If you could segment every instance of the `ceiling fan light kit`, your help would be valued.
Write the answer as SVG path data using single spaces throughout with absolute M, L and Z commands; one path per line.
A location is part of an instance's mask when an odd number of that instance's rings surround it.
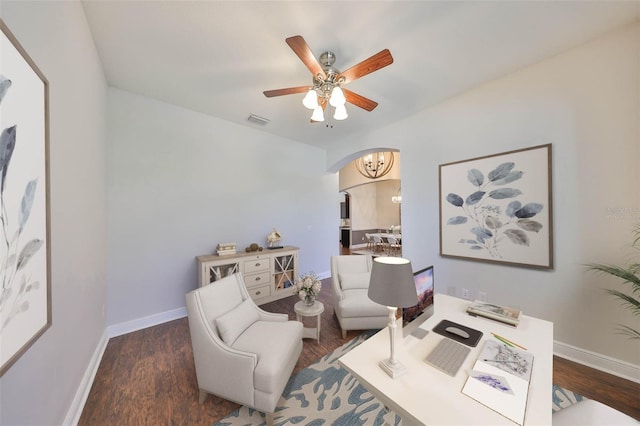
M 335 54 L 329 51 L 323 52 L 317 60 L 304 39 L 300 35 L 287 38 L 286 42 L 310 71 L 313 77 L 313 87 L 303 86 L 272 90 L 262 92 L 267 97 L 273 97 L 307 92 L 302 102 L 305 107 L 314 111 L 311 117 L 311 123 L 324 121 L 324 110 L 327 104 L 335 108 L 333 119 L 338 120 L 345 120 L 348 116 L 345 105 L 347 102 L 371 112 L 378 104 L 373 101 L 353 92 L 341 88 L 340 86 L 378 70 L 393 63 L 393 58 L 387 48 L 343 72 L 336 69 L 333 65 L 336 59 Z

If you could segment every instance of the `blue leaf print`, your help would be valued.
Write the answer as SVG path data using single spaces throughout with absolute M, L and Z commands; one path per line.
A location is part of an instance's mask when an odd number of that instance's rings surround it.
M 515 212 L 515 216 L 521 219 L 533 217 L 543 209 L 543 205 L 539 203 L 528 203 L 520 209 Z
M 27 243 L 23 248 L 19 255 L 16 269 L 19 270 L 23 268 L 24 266 L 40 248 L 43 245 L 44 241 L 39 239 L 33 239 Z
M 19 232 L 21 233 L 29 217 L 32 205 L 33 205 L 34 197 L 37 185 L 37 179 L 29 181 L 27 185 L 22 199 L 21 208 L 19 216 Z
M 504 178 L 498 179 L 492 182 L 496 185 L 504 185 L 508 183 L 510 183 L 519 179 L 523 176 L 524 172 L 520 171 L 510 171 Z
M 446 200 L 450 203 L 455 206 L 460 207 L 462 206 L 464 202 L 462 198 L 456 194 L 452 193 L 451 193 L 447 195 Z
M 479 202 L 483 197 L 486 192 L 482 191 L 476 191 L 467 197 L 466 202 L 467 205 L 473 205 Z
M 471 232 L 476 235 L 476 240 L 481 243 L 484 243 L 486 239 L 491 238 L 493 235 L 491 231 L 489 229 L 485 228 L 477 227 L 471 228 Z
M 496 199 L 502 199 L 511 198 L 518 197 L 516 196 L 523 194 L 520 190 L 512 188 L 501 188 L 503 189 L 494 190 L 490 192 L 488 196 L 491 198 Z
M 500 165 L 489 173 L 488 176 L 489 181 L 493 182 L 504 178 L 508 175 L 515 165 L 515 163 L 511 162 L 507 162 Z
M 522 205 L 520 201 L 514 200 L 515 201 L 510 202 L 507 207 L 505 212 L 507 216 L 512 218 L 515 216 L 515 212 L 520 209 Z
M 0 101 L 1 103 L 5 95 L 12 83 L 11 80 L 0 74 Z
M 4 192 L 6 178 L 8 167 L 10 161 L 15 147 L 16 137 L 16 124 L 14 126 L 4 129 L 0 137 L 0 192 Z
M 466 218 L 468 217 L 460 216 L 457 216 L 450 218 L 447 222 L 448 225 L 457 225 L 466 223 L 468 219 Z
M 476 169 L 469 169 L 468 174 L 467 178 L 474 186 L 481 187 L 484 182 L 484 176 L 480 170 Z

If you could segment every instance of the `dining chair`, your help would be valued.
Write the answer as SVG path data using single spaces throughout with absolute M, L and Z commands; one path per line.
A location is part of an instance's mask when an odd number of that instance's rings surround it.
M 393 256 L 396 254 L 400 255 L 401 247 L 401 246 L 396 236 L 392 235 L 389 235 L 385 238 L 387 239 L 388 249 L 388 254 L 389 256 Z
M 369 233 L 365 233 L 365 237 L 367 242 L 366 249 L 369 250 L 373 251 L 374 249 L 374 242 L 372 236 L 373 235 Z
M 384 251 L 383 246 L 383 241 L 381 236 L 377 234 L 372 234 L 374 245 L 373 249 L 374 253 L 376 253 L 380 251 Z

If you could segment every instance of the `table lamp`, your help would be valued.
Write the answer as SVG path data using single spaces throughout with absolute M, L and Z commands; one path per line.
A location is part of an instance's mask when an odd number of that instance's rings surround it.
M 390 358 L 379 362 L 380 367 L 390 376 L 394 379 L 407 372 L 406 367 L 395 359 L 394 347 L 396 330 L 396 315 L 397 307 L 411 307 L 419 303 L 413 277 L 411 262 L 407 259 L 396 257 L 378 257 L 373 260 L 368 296 L 372 300 L 387 307 L 389 311 L 389 321 L 388 325 L 390 336 Z

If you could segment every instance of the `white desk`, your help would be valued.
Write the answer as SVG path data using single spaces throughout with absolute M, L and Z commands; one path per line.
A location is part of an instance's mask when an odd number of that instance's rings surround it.
M 524 315 L 516 328 L 483 318 L 469 316 L 464 311 L 471 302 L 442 294 L 435 294 L 434 315 L 419 326 L 424 329 L 430 333 L 421 340 L 409 335 L 402 340 L 401 326 L 397 330 L 395 355 L 397 360 L 407 367 L 408 374 L 393 380 L 378 366 L 378 362 L 389 357 L 390 347 L 388 329 L 382 330 L 340 358 L 339 363 L 386 406 L 401 416 L 404 425 L 515 425 L 512 421 L 460 392 L 486 339 L 492 339 L 492 331 L 526 347 L 535 357 L 529 389 L 525 420 L 525 425 L 551 425 L 552 397 L 553 323 Z M 471 352 L 454 378 L 426 364 L 424 360 L 443 336 L 431 331 L 443 318 L 482 331 L 484 335 L 479 343 Z

